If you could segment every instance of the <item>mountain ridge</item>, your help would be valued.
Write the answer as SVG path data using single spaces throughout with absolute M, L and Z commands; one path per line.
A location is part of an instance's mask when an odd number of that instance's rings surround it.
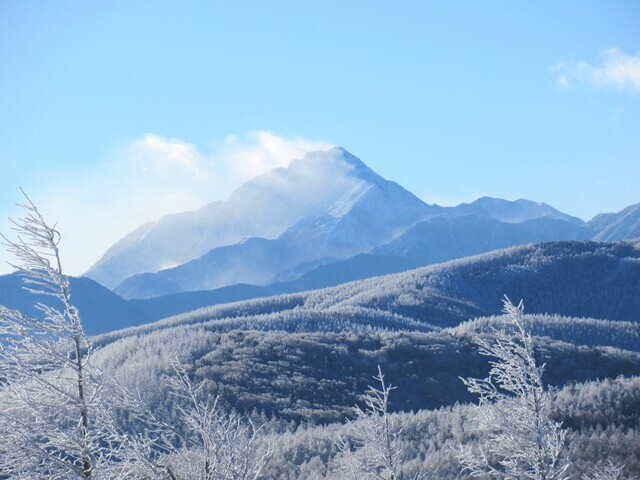
M 85 332 L 90 335 L 101 334 L 110 331 L 147 323 L 154 320 L 154 316 L 149 316 L 142 310 L 93 280 L 85 277 L 68 277 L 70 283 L 72 302 L 78 308 Z M 64 307 L 50 296 L 38 296 L 27 291 L 21 274 L 15 272 L 7 275 L 0 275 L 0 304 L 12 309 L 21 311 L 25 315 L 36 317 L 41 317 L 43 313 L 36 308 L 36 301 L 60 309 Z
M 557 240 L 618 240 L 640 236 L 640 203 L 615 214 L 602 214 L 587 222 L 559 211 L 545 203 L 523 199 L 507 200 L 485 196 L 450 208 L 427 204 L 399 185 L 381 177 L 358 158 L 339 146 L 329 150 L 313 152 L 247 182 L 234 191 L 226 202 L 213 202 L 197 211 L 171 215 L 140 227 L 113 246 L 87 274 L 127 299 L 158 297 L 183 292 L 224 289 L 236 300 L 241 290 L 250 295 L 299 291 L 309 286 L 325 287 L 368 276 L 395 272 L 516 245 Z M 362 268 L 363 258 L 370 260 L 371 267 Z M 252 290 L 242 285 L 254 285 Z
M 551 312 L 558 315 L 638 322 L 637 313 L 640 307 L 640 274 L 640 240 L 609 243 L 576 241 L 547 242 L 509 248 L 403 272 L 355 281 L 321 289 L 209 306 L 162 320 L 153 324 L 134 328 L 116 335 L 137 334 L 159 328 L 172 328 L 184 323 L 216 322 L 223 319 L 244 318 L 259 318 L 261 312 L 296 312 L 296 318 L 303 318 L 307 312 L 343 312 L 347 319 L 355 311 L 363 323 L 378 310 L 431 326 L 450 327 L 473 318 L 500 314 L 502 306 L 500 300 L 506 294 L 515 301 L 524 297 L 528 314 L 543 314 Z M 157 299 L 133 301 L 135 307 L 147 313 Z M 181 296 L 192 297 L 196 292 L 166 297 L 163 301 L 170 304 Z
M 612 241 L 640 237 L 640 203 L 631 205 L 618 212 L 612 213 L 605 213 L 597 215 L 584 226 L 592 233 L 592 239 L 598 241 Z

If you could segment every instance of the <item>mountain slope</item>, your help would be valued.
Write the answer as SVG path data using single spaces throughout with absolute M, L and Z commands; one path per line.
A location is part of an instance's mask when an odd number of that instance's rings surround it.
M 487 252 L 507 247 L 552 240 L 578 240 L 583 234 L 581 227 L 575 223 L 564 220 L 545 216 L 514 223 L 505 222 L 483 215 L 443 216 L 426 220 L 416 225 L 394 240 L 373 250 L 371 254 L 399 256 L 409 261 L 416 267 Z
M 249 296 L 300 291 L 305 289 L 336 285 L 347 281 L 404 270 L 508 247 L 541 241 L 625 239 L 640 235 L 640 203 L 615 214 L 600 215 L 587 224 L 544 204 L 522 199 L 511 201 L 487 197 L 453 207 L 429 206 L 395 183 L 385 180 L 344 149 L 334 148 L 327 151 L 309 153 L 305 158 L 293 161 L 288 168 L 275 169 L 242 185 L 224 202 L 211 203 L 198 211 L 169 216 L 157 222 L 143 226 L 113 246 L 87 274 L 127 299 L 144 299 L 186 292 L 212 291 L 224 288 L 223 298 L 243 299 Z M 218 298 L 219 294 L 211 293 L 201 297 Z
M 288 420 L 335 421 L 347 413 L 379 364 L 399 389 L 392 408 L 403 411 L 437 407 L 471 399 L 457 376 L 485 376 L 486 364 L 473 346 L 473 338 L 497 323 L 495 318 L 460 324 L 480 314 L 500 313 L 502 293 L 524 297 L 528 312 L 560 311 L 567 315 L 620 319 L 626 321 L 600 320 L 542 315 L 527 315 L 534 334 L 546 337 L 537 339 L 537 351 L 548 366 L 544 379 L 553 385 L 598 378 L 640 374 L 640 318 L 640 242 L 603 243 L 585 242 L 554 242 L 515 248 L 440 265 L 315 291 L 210 307 L 144 326 L 103 335 L 95 339 L 99 349 L 98 361 L 107 371 L 128 371 L 127 365 L 144 361 L 148 367 L 140 378 L 143 385 L 157 376 L 149 372 L 166 370 L 175 357 L 191 367 L 195 378 L 208 379 L 212 394 L 223 392 L 237 409 L 261 411 Z M 161 395 L 152 384 L 148 384 L 150 396 Z M 439 331 L 433 325 L 454 327 Z
M 241 411 L 264 411 L 266 415 L 287 420 L 321 423 L 340 420 L 348 415 L 379 365 L 396 388 L 391 406 L 392 411 L 406 411 L 439 407 L 473 399 L 458 376 L 484 377 L 488 369 L 487 362 L 478 353 L 470 336 L 458 337 L 445 333 L 360 331 L 331 333 L 311 332 L 298 333 L 247 331 L 217 332 L 195 325 L 138 336 L 131 336 L 105 346 L 95 353 L 95 361 L 106 371 L 116 375 L 123 372 L 158 403 L 166 392 L 159 389 L 157 379 L 177 356 L 183 364 L 190 365 L 190 373 L 197 380 L 207 379 L 206 392 L 215 395 L 223 391 L 225 399 Z M 612 349 L 588 348 L 547 339 L 538 339 L 536 343 L 544 362 L 548 364 L 544 379 L 548 384 L 560 386 L 569 381 L 586 381 L 598 378 L 640 374 L 640 353 Z M 130 365 L 145 364 L 145 369 L 132 377 Z
M 325 151 L 310 153 L 303 159 L 293 161 L 288 168 L 275 169 L 242 185 L 226 201 L 209 204 L 198 211 L 168 216 L 157 222 L 140 227 L 112 247 L 85 275 L 112 289 L 127 278 L 139 273 L 156 272 L 197 259 L 215 248 L 234 245 L 249 237 L 271 240 L 278 238 L 289 229 L 294 238 L 290 243 L 305 236 L 319 247 L 318 255 L 331 256 L 352 255 L 372 246 L 371 242 L 386 239 L 440 209 L 428 206 L 398 185 L 381 178 L 355 157 L 340 147 Z M 366 216 L 375 208 L 381 219 L 376 225 L 385 228 L 369 239 L 370 230 L 361 230 L 371 219 Z
M 377 320 L 394 318 L 408 326 L 412 322 L 418 325 L 448 327 L 457 325 L 471 318 L 499 314 L 504 293 L 516 301 L 524 297 L 527 312 L 544 314 L 551 312 L 565 316 L 640 322 L 640 240 L 614 243 L 582 242 L 552 242 L 516 247 L 401 273 L 368 279 L 319 290 L 208 307 L 148 325 L 110 334 L 111 339 L 190 324 L 201 324 L 214 328 L 242 319 L 243 328 L 268 329 L 272 322 L 281 330 L 297 329 L 301 318 L 312 315 L 319 316 L 330 322 L 332 318 L 341 319 L 335 326 L 330 323 L 322 330 L 354 327 L 343 320 L 351 318 L 359 324 L 369 324 L 375 328 Z M 144 310 L 144 301 L 135 303 L 136 307 Z
M 174 293 L 151 298 L 135 298 L 128 301 L 135 308 L 145 312 L 146 317 L 153 321 L 195 310 L 203 307 L 246 300 L 299 292 L 333 286 L 342 282 L 348 282 L 408 270 L 412 268 L 411 264 L 402 258 L 377 255 L 360 254 L 346 260 L 330 262 L 307 271 L 302 275 L 292 280 L 276 282 L 266 286 L 260 286 L 244 284 L 238 284 L 211 290 Z
M 308 265 L 299 272 L 292 273 L 290 279 L 248 289 L 245 282 L 215 290 L 194 292 L 190 295 L 167 295 L 166 299 L 158 298 L 157 304 L 151 299 L 144 301 L 147 296 L 147 289 L 150 285 L 153 293 L 159 292 L 168 294 L 181 291 L 182 287 L 172 282 L 172 269 L 153 275 L 140 275 L 127 280 L 115 291 L 125 297 L 141 299 L 141 308 L 148 308 L 153 311 L 152 318 L 157 319 L 213 304 L 328 287 L 351 281 L 392 273 L 512 246 L 557 239 L 572 239 L 585 234 L 581 227 L 569 222 L 544 217 L 515 224 L 501 222 L 488 217 L 466 216 L 453 217 L 440 216 L 419 223 L 392 241 L 374 249 L 369 254 L 360 254 L 344 260 L 332 261 L 318 265 Z M 206 272 L 219 268 L 227 272 L 233 272 L 233 267 L 225 263 L 224 249 L 219 249 L 222 254 L 218 264 L 211 262 L 209 268 L 200 268 L 197 260 L 180 268 L 188 282 L 189 274 L 197 277 L 199 271 Z M 286 249 L 280 254 L 272 251 L 266 260 L 275 262 L 279 265 L 286 265 L 288 259 Z M 253 257 L 255 266 L 264 257 Z
M 208 305 L 206 298 L 214 299 L 231 297 L 235 300 L 246 299 L 282 293 L 289 293 L 330 286 L 354 280 L 392 273 L 508 247 L 545 241 L 590 239 L 593 233 L 581 220 L 563 214 L 545 205 L 523 200 L 512 202 L 497 199 L 483 198 L 471 203 L 441 211 L 438 215 L 418 223 L 389 242 L 372 249 L 369 253 L 339 260 L 328 258 L 320 259 L 283 270 L 269 283 L 262 277 L 260 283 L 264 286 L 247 289 L 243 285 L 251 282 L 251 273 L 248 268 L 238 280 L 242 283 L 236 288 L 232 285 L 225 287 L 222 298 L 213 291 L 201 296 L 202 301 L 196 301 L 197 295 L 191 296 L 191 307 Z M 163 281 L 163 277 L 171 278 L 171 270 L 155 276 L 134 277 L 123 284 L 118 292 L 129 298 L 144 298 L 150 296 L 145 292 L 146 284 Z M 270 259 L 278 259 L 277 266 L 288 266 L 292 263 L 286 253 L 288 249 L 295 251 L 295 244 L 287 247 L 269 249 Z M 162 285 L 152 285 L 154 293 L 171 293 L 184 290 L 168 280 L 163 290 Z M 233 269 L 222 263 L 209 262 L 209 270 L 218 268 L 233 275 Z M 619 233 L 625 238 L 633 237 L 633 230 Z M 173 314 L 179 311 L 174 308 L 166 311 Z M 198 276 L 197 268 L 189 273 Z M 514 223 L 506 220 L 523 220 Z
M 91 279 L 82 277 L 78 278 L 70 277 L 70 283 L 72 300 L 79 311 L 86 333 L 93 335 L 150 322 L 154 318 L 147 316 L 144 312 Z M 23 289 L 23 281 L 19 274 L 0 275 L 0 304 L 12 309 L 16 309 L 29 316 L 38 316 L 42 314 L 34 307 L 38 301 L 61 309 L 50 297 L 36 296 Z
M 589 232 L 592 239 L 598 241 L 614 241 L 623 239 L 640 238 L 640 204 L 635 204 L 615 213 L 607 213 L 598 215 L 588 222 L 585 227 Z
M 337 290 L 344 302 L 371 305 L 411 318 L 443 326 L 459 323 L 462 319 L 499 313 L 501 296 L 505 294 L 515 300 L 525 298 L 528 313 L 554 312 L 562 315 L 637 321 L 640 302 L 640 242 L 603 243 L 568 241 L 564 242 L 552 242 L 516 247 L 386 277 L 362 281 Z
M 238 283 L 248 283 L 260 285 L 272 283 L 280 273 L 299 265 L 324 259 L 336 259 L 347 258 L 366 251 L 395 237 L 420 220 L 440 212 L 441 208 L 428 206 L 398 185 L 378 176 L 358 159 L 342 149 L 334 149 L 330 151 L 311 154 L 278 173 L 285 193 L 289 188 L 287 182 L 302 181 L 302 174 L 291 175 L 289 171 L 308 170 L 308 175 L 316 180 L 316 169 L 326 169 L 328 164 L 336 163 L 344 171 L 336 173 L 337 180 L 330 178 L 322 180 L 333 193 L 326 195 L 298 221 L 276 238 L 248 238 L 231 245 L 216 247 L 197 258 L 174 268 L 130 277 L 115 289 L 126 298 L 142 298 L 170 293 L 218 288 Z M 288 198 L 288 202 L 296 203 L 297 199 Z

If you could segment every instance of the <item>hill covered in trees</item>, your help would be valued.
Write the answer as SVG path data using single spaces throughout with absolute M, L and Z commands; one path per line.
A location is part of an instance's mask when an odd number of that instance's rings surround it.
M 640 471 L 634 453 L 640 445 L 638 379 L 640 372 L 640 242 L 603 243 L 570 241 L 545 243 L 513 248 L 402 273 L 364 280 L 325 289 L 208 307 L 158 322 L 96 337 L 96 362 L 104 369 L 140 389 L 149 403 L 170 414 L 173 404 L 157 386 L 157 378 L 170 372 L 172 359 L 178 359 L 211 396 L 219 395 L 226 405 L 271 425 L 275 454 L 266 466 L 266 478 L 323 478 L 330 473 L 336 436 L 349 437 L 352 426 L 343 420 L 351 418 L 379 365 L 395 388 L 388 405 L 402 428 L 403 465 L 407 472 L 425 471 L 437 478 L 459 478 L 460 470 L 452 450 L 459 442 L 476 442 L 468 422 L 469 402 L 475 402 L 459 377 L 485 377 L 490 367 L 476 347 L 476 339 L 491 335 L 492 328 L 499 326 L 501 293 L 526 300 L 526 327 L 533 334 L 537 362 L 546 364 L 545 385 L 559 389 L 554 414 L 566 424 L 572 459 L 571 476 L 587 472 L 597 457 L 600 466 L 607 458 L 626 465 L 626 472 Z
M 204 308 L 150 325 L 114 333 L 103 338 L 113 338 L 192 323 L 242 324 L 244 328 L 268 329 L 265 324 L 277 321 L 280 329 L 295 331 L 308 328 L 325 330 L 348 329 L 360 324 L 376 327 L 386 327 L 385 322 L 401 322 L 426 328 L 454 326 L 472 318 L 500 313 L 502 295 L 512 298 L 524 298 L 528 313 L 550 313 L 568 316 L 617 320 L 637 322 L 640 309 L 640 241 L 609 243 L 568 241 L 543 243 L 511 248 L 401 273 L 378 277 L 314 291 L 256 299 Z M 145 312 L 144 304 L 137 303 L 135 307 Z M 192 298 L 183 298 L 188 303 L 194 302 Z

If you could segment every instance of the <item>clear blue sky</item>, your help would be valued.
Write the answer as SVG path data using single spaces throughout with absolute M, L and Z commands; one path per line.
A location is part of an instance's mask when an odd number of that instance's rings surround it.
M 199 203 L 224 198 L 251 168 L 239 173 L 233 163 L 271 165 L 282 161 L 277 157 L 317 142 L 342 145 L 383 176 L 399 183 L 429 203 L 454 204 L 484 195 L 542 201 L 585 220 L 602 211 L 615 211 L 640 200 L 640 1 L 433 2 L 423 1 L 111 1 L 107 2 L 0 0 L 0 216 L 14 215 L 18 184 L 29 191 L 47 216 L 58 220 L 70 247 L 66 254 L 71 273 L 80 274 L 112 243 L 136 225 L 170 211 L 196 207 Z M 264 161 L 260 150 L 275 148 Z M 127 208 L 131 201 L 150 206 Z

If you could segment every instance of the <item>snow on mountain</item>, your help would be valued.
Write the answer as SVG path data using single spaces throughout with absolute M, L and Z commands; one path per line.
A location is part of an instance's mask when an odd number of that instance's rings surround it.
M 541 216 L 516 223 L 501 221 L 486 215 L 445 215 L 426 220 L 415 225 L 406 232 L 392 241 L 376 248 L 371 253 L 377 255 L 390 255 L 400 257 L 412 263 L 414 267 L 437 263 L 513 246 L 552 240 L 574 240 L 584 238 L 583 228 L 573 222 L 549 216 Z
M 277 238 L 249 238 L 235 244 L 215 248 L 198 258 L 179 266 L 152 274 L 148 273 L 130 277 L 116 288 L 116 292 L 126 298 L 143 298 L 184 291 L 212 289 L 240 283 L 264 285 L 275 281 L 280 273 L 302 264 L 311 264 L 320 260 L 331 261 L 350 257 L 367 251 L 382 243 L 388 242 L 422 219 L 438 214 L 442 208 L 429 206 L 398 185 L 377 175 L 358 159 L 342 149 L 334 149 L 329 152 L 332 161 L 337 160 L 352 167 L 338 182 L 343 186 L 338 189 L 333 185 L 334 194 L 326 196 L 302 218 Z M 306 175 L 314 176 L 316 163 L 325 168 L 327 152 L 308 155 L 303 166 L 310 169 Z
M 598 215 L 588 222 L 585 226 L 591 234 L 593 240 L 600 241 L 612 241 L 626 239 L 636 238 L 640 237 L 640 203 L 628 207 L 616 213 L 606 213 Z
M 149 299 L 154 296 L 164 295 L 166 306 L 155 319 L 203 306 L 283 293 L 291 293 L 338 285 L 342 283 L 398 272 L 507 247 L 552 240 L 574 240 L 587 238 L 587 233 L 582 227 L 567 221 L 544 217 L 517 223 L 506 223 L 484 216 L 449 216 L 443 215 L 420 222 L 389 242 L 375 248 L 366 254 L 359 254 L 343 260 L 325 259 L 298 265 L 277 275 L 272 283 L 262 282 L 262 286 L 252 285 L 250 289 L 245 283 L 238 281 L 236 285 L 196 292 L 189 285 L 190 279 L 199 277 L 199 272 L 215 272 L 215 268 L 198 268 L 197 263 L 208 257 L 214 252 L 220 256 L 219 263 L 209 260 L 219 271 L 216 275 L 226 272 L 225 280 L 229 280 L 229 273 L 238 274 L 225 261 L 224 248 L 216 249 L 206 256 L 175 270 L 182 271 L 182 284 L 174 280 L 174 270 L 136 276 L 126 280 L 115 292 L 126 298 Z M 281 267 L 287 265 L 287 248 L 272 250 L 269 256 L 253 255 L 253 279 L 260 279 L 255 271 L 262 271 L 263 262 L 270 261 Z M 194 295 L 186 297 L 171 294 L 190 290 Z M 263 245 L 279 241 L 264 241 Z M 247 275 L 251 273 L 248 269 L 242 274 Z
M 512 201 L 489 197 L 482 197 L 471 203 L 463 203 L 451 209 L 449 215 L 461 216 L 478 215 L 483 215 L 502 222 L 509 223 L 519 223 L 525 221 L 544 217 L 557 220 L 562 220 L 570 222 L 576 225 L 582 225 L 584 222 L 578 218 L 567 215 L 542 202 L 535 202 L 524 199 L 520 199 Z
M 297 243 L 306 253 L 299 253 L 301 261 L 314 260 L 322 256 L 340 257 L 356 254 L 396 235 L 421 219 L 434 215 L 440 208 L 430 207 L 398 185 L 379 176 L 357 158 L 340 147 L 328 150 L 310 153 L 302 159 L 293 161 L 288 168 L 275 169 L 242 185 L 224 202 L 214 202 L 197 211 L 167 216 L 157 222 L 144 225 L 115 244 L 85 275 L 112 289 L 128 278 L 139 273 L 152 273 L 178 266 L 199 258 L 217 248 L 238 245 L 249 237 L 273 241 L 286 233 L 288 237 L 284 241 L 287 247 Z M 201 289 L 213 284 L 220 286 L 220 282 L 202 284 Z
M 410 265 L 415 267 L 520 244 L 550 240 L 611 240 L 632 238 L 640 235 L 640 204 L 618 213 L 599 216 L 587 224 L 546 204 L 522 199 L 511 201 L 487 197 L 453 207 L 429 206 L 399 185 L 380 177 L 359 159 L 340 147 L 309 153 L 302 159 L 293 161 L 288 168 L 279 168 L 243 184 L 224 202 L 214 202 L 197 211 L 169 216 L 139 228 L 112 247 L 86 275 L 128 298 L 149 298 L 173 293 L 217 289 L 238 284 L 261 286 L 294 281 L 317 268 L 339 262 L 338 268 L 321 269 L 325 272 L 344 272 L 332 280 L 323 276 L 323 283 L 331 286 L 358 277 L 348 274 L 348 259 L 363 254 L 382 257 L 380 273 L 400 270 Z M 373 259 L 374 267 L 365 270 L 375 275 L 377 262 Z

